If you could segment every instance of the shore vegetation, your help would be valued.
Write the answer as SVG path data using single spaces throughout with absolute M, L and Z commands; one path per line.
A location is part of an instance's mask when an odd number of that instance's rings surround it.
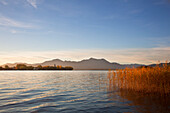
M 109 71 L 108 74 L 108 78 L 111 85 L 116 88 L 125 90 L 141 92 L 146 93 L 159 93 L 162 95 L 169 95 L 170 93 L 170 66 L 166 63 L 162 66 L 160 66 L 158 65 L 154 67 L 149 67 L 131 68 L 122 69 L 114 71 Z
M 73 70 L 73 67 L 69 66 L 65 66 L 65 67 L 59 65 L 55 66 L 57 65 L 51 66 L 40 66 L 42 65 L 34 66 L 28 66 L 24 64 L 17 64 L 17 65 L 13 67 L 9 67 L 8 65 L 3 66 L 5 67 L 0 67 L 0 70 Z

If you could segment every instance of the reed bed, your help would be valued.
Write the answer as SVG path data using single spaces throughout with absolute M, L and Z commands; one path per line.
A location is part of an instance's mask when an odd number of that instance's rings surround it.
M 109 84 L 113 86 L 114 87 L 118 88 L 122 90 L 123 89 L 128 90 L 141 92 L 146 93 L 159 93 L 163 95 L 169 95 L 170 93 L 170 66 L 169 66 L 166 64 L 164 64 L 163 67 L 159 67 L 158 65 L 155 67 L 151 67 L 133 68 L 129 68 L 113 71 L 110 70 L 108 73 Z

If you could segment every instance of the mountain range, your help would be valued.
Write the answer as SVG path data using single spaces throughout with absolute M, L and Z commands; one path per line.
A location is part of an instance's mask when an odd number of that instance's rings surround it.
M 26 65 L 29 66 L 36 66 L 40 65 L 45 66 L 51 66 L 58 65 L 65 66 L 69 66 L 73 67 L 74 70 L 101 70 L 116 69 L 123 69 L 127 67 L 132 68 L 130 67 L 134 67 L 145 66 L 141 64 L 121 64 L 114 62 L 110 62 L 104 59 L 88 58 L 90 59 L 87 59 L 79 61 L 63 61 L 59 59 L 55 59 L 43 62 L 44 63 L 37 63 L 33 64 L 21 63 Z M 16 64 L 21 64 L 19 63 L 8 63 L 1 66 L 9 65 L 7 66 L 12 67 L 16 66 Z

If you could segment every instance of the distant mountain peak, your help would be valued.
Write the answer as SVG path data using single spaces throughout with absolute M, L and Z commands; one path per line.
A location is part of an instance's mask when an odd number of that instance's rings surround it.
M 53 61 L 63 61 L 60 59 L 52 59 L 54 60 L 50 60 Z
M 91 58 L 85 60 L 99 60 L 108 61 L 106 59 L 102 58 L 99 59 L 91 57 Z
M 99 60 L 97 59 L 92 57 L 88 59 L 86 60 Z

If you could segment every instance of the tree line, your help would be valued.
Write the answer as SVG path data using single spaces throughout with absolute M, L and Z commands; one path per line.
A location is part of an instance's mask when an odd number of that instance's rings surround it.
M 64 67 L 60 65 L 57 65 L 57 67 L 54 63 L 54 66 L 43 66 L 39 65 L 34 67 L 35 66 L 28 66 L 24 64 L 17 64 L 17 65 L 13 67 L 9 67 L 8 65 L 3 66 L 5 67 L 0 66 L 0 70 L 73 70 L 73 67 L 69 66 L 66 66 Z

